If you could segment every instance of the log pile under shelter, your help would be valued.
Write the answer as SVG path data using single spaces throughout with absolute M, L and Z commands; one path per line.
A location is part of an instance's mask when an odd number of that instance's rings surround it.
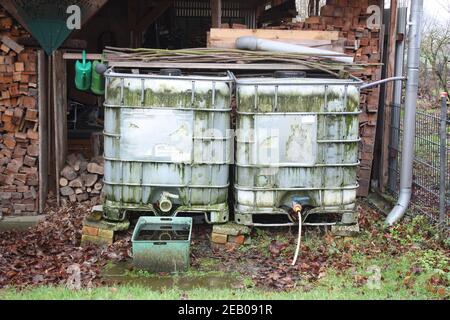
M 90 161 L 86 160 L 82 154 L 70 154 L 67 158 L 66 164 L 62 170 L 61 173 L 59 182 L 61 199 L 63 204 L 90 201 L 94 205 L 101 203 L 103 184 L 104 164 L 103 157 L 99 156 L 92 159 Z
M 38 167 L 39 145 L 39 121 L 37 101 L 37 56 L 35 51 L 18 44 L 18 39 L 27 36 L 27 32 L 23 28 L 16 24 L 3 8 L 0 8 L 0 216 L 5 215 L 35 215 L 38 209 L 38 190 L 39 186 Z

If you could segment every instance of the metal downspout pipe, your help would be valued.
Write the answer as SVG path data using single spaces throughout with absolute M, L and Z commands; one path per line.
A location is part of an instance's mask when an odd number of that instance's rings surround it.
M 408 59 L 406 92 L 403 139 L 402 152 L 402 160 L 400 176 L 400 187 L 399 198 L 396 205 L 389 214 L 385 221 L 387 225 L 391 226 L 401 219 L 404 215 L 410 203 L 412 192 L 413 168 L 413 164 L 415 148 L 416 112 L 419 74 L 421 31 L 421 23 L 423 12 L 423 0 L 411 0 L 411 11 L 409 36 Z
M 398 151 L 400 142 L 401 106 L 403 90 L 403 83 L 396 82 L 394 85 L 391 127 L 392 128 L 390 138 L 390 142 L 392 150 Z M 396 51 L 395 76 L 401 76 L 404 74 L 405 56 L 405 50 L 408 14 L 408 7 L 400 7 L 398 10 L 398 33 L 405 36 L 402 40 L 397 42 Z M 389 158 L 389 164 L 390 172 L 388 181 L 390 190 L 395 190 L 397 186 L 397 176 L 391 173 L 398 172 L 399 164 L 397 155 Z

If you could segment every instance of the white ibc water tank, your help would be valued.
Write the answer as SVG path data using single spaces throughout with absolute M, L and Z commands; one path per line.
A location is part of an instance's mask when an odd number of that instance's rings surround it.
M 296 222 L 289 213 L 294 201 L 300 202 L 304 207 L 308 207 L 310 214 L 333 213 L 350 214 L 354 212 L 356 200 L 359 134 L 359 82 L 351 80 L 303 78 L 288 73 L 289 78 L 279 77 L 268 77 L 238 78 L 236 83 L 237 107 L 237 127 L 235 188 L 235 221 L 242 224 L 253 225 L 266 224 L 273 220 L 278 225 L 290 225 Z M 276 216 L 283 219 L 269 219 Z
M 232 90 L 232 78 L 229 74 L 211 75 L 182 75 L 180 71 L 174 70 L 151 74 L 133 74 L 127 71 L 117 72 L 110 70 L 106 72 L 105 127 L 105 172 L 104 179 L 106 198 L 104 208 L 105 216 L 112 220 L 122 220 L 128 211 L 147 211 L 157 215 L 176 215 L 180 213 L 204 213 L 209 222 L 228 222 L 228 206 L 229 166 L 232 161 L 231 147 L 232 137 L 229 132 L 230 126 L 230 109 Z

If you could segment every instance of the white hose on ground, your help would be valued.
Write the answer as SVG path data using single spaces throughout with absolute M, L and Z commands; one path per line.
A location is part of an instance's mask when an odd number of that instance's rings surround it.
M 294 257 L 292 264 L 293 267 L 296 264 L 300 250 L 301 246 L 301 240 L 302 226 L 302 222 L 301 211 L 302 210 L 298 211 L 298 215 L 299 227 L 298 236 L 297 245 Z

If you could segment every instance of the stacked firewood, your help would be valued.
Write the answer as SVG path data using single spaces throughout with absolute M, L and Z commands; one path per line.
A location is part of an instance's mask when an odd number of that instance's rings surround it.
M 0 7 L 0 215 L 24 215 L 35 214 L 38 209 L 38 164 L 39 146 L 37 96 L 37 77 L 36 72 L 37 57 L 34 51 L 23 47 L 17 43 L 17 39 L 27 32 L 15 25 L 13 20 Z
M 308 17 L 304 22 L 293 23 L 289 22 L 278 28 L 285 29 L 296 29 L 330 31 L 339 31 L 340 38 L 345 39 L 344 54 L 355 56 L 355 61 L 367 65 L 363 72 L 352 72 L 353 75 L 367 82 L 375 81 L 381 79 L 382 35 L 379 27 L 373 24 L 367 24 L 372 13 L 367 13 L 368 7 L 372 5 L 380 5 L 380 0 L 327 0 L 326 5 L 321 8 L 319 16 Z M 361 91 L 360 133 L 362 140 L 360 151 L 360 159 L 361 163 L 358 175 L 360 187 L 358 191 L 358 196 L 366 196 L 369 191 L 375 141 L 378 108 L 380 91 L 378 87 Z
M 66 165 L 61 172 L 59 183 L 60 187 L 60 193 L 64 204 L 69 203 L 90 201 L 93 205 L 100 203 L 101 201 L 103 185 L 104 163 L 102 156 L 96 157 L 88 161 L 80 154 L 70 154 L 67 158 Z

